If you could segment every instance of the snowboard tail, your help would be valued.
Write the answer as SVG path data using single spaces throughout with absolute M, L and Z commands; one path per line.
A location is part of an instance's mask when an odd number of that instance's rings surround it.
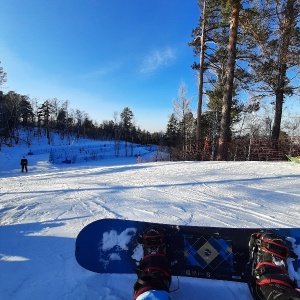
M 143 230 L 144 226 L 155 225 L 162 226 L 166 231 L 167 256 L 170 261 L 172 275 L 177 276 L 181 276 L 216 279 L 243 282 L 249 282 L 249 276 L 247 270 L 247 265 L 249 261 L 249 241 L 252 234 L 261 231 L 263 228 L 228 228 L 193 226 L 162 224 L 125 220 L 111 219 L 103 219 L 91 223 L 81 230 L 76 240 L 76 247 L 75 254 L 77 262 L 84 268 L 91 271 L 99 273 L 136 273 L 136 269 L 143 255 L 142 247 L 138 242 L 138 236 Z M 283 237 L 288 237 L 296 244 L 300 244 L 300 229 L 296 228 L 276 229 L 267 229 L 274 231 L 279 235 Z M 294 273 L 299 271 L 300 265 L 299 259 L 295 259 L 293 262 Z

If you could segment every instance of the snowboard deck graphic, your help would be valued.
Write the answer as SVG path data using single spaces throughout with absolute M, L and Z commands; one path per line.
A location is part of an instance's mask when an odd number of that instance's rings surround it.
M 75 256 L 78 263 L 85 269 L 99 273 L 135 273 L 139 262 L 143 256 L 142 246 L 137 241 L 138 235 L 142 233 L 144 226 L 157 225 L 164 227 L 167 232 L 167 254 L 171 264 L 172 275 L 244 282 L 249 280 L 246 269 L 249 258 L 249 251 L 248 244 L 251 234 L 262 231 L 262 228 L 228 228 L 193 226 L 162 224 L 127 220 L 111 219 L 103 219 L 91 223 L 82 229 L 76 240 Z M 292 250 L 296 253 L 300 243 L 300 228 L 273 228 L 271 229 L 263 229 L 263 231 L 271 230 L 286 239 Z M 300 278 L 300 261 L 297 257 L 289 265 L 293 274 Z

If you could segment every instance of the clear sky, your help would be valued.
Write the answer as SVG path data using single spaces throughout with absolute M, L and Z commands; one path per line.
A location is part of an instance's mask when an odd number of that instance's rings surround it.
M 0 14 L 1 18 L 0 35 L 0 57 L 1 65 L 7 74 L 7 82 L 1 87 L 5 93 L 12 90 L 20 94 L 38 98 L 42 101 L 48 99 L 56 98 L 62 101 L 69 100 L 71 108 L 81 110 L 89 114 L 90 118 L 100 123 L 105 120 L 112 120 L 115 110 L 119 113 L 127 106 L 133 111 L 135 118 L 135 125 L 151 132 L 161 130 L 165 131 L 169 116 L 172 112 L 172 100 L 178 97 L 178 89 L 182 81 L 187 85 L 188 97 L 193 98 L 192 109 L 196 109 L 197 75 L 190 67 L 198 58 L 193 56 L 193 49 L 187 45 L 191 40 L 191 30 L 197 26 L 199 14 L 196 0 L 0 0 Z

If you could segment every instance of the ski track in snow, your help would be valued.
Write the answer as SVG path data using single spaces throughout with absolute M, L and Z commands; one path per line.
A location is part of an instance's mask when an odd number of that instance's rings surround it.
M 172 162 L 137 164 L 131 159 L 122 165 L 101 166 L 100 162 L 56 167 L 39 160 L 37 155 L 37 163 L 30 169 L 28 174 L 21 174 L 17 168 L 0 170 L 0 283 L 0 294 L 2 299 L 103 299 L 107 300 L 124 299 L 132 299 L 132 288 L 136 278 L 135 274 L 125 275 L 94 274 L 83 269 L 76 263 L 74 255 L 75 238 L 83 227 L 93 221 L 103 218 L 115 218 L 164 223 L 229 227 L 300 227 L 300 171 L 299 166 L 286 162 Z M 231 299 L 247 300 L 251 299 L 247 285 L 238 283 L 188 278 L 179 278 L 179 289 L 172 294 L 172 300 L 187 299 L 187 293 L 190 300 L 203 299 Z M 177 278 L 173 278 L 172 289 L 177 289 Z

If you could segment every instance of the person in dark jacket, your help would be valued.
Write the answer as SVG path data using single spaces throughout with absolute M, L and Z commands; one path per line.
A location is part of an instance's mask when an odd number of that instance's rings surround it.
M 28 171 L 28 167 L 27 169 L 28 163 L 28 161 L 25 157 L 24 155 L 22 159 L 21 158 L 21 162 L 22 170 L 20 171 L 24 172 L 24 168 L 27 173 Z

